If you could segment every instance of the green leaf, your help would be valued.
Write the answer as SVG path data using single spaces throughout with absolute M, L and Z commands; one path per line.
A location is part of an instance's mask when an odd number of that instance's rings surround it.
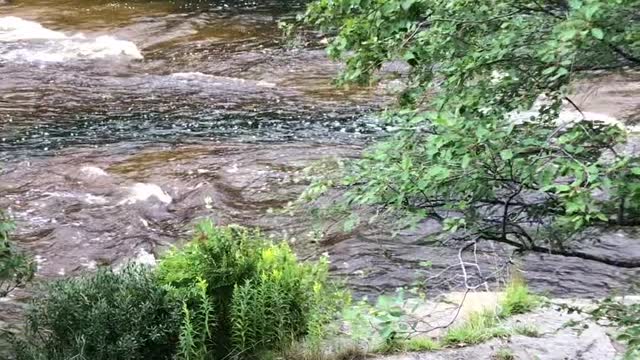
M 564 40 L 571 40 L 575 38 L 578 33 L 578 30 L 575 28 L 567 28 L 567 29 L 561 32 L 561 38 Z
M 392 327 L 390 326 L 384 326 L 380 332 L 381 337 L 386 340 L 387 339 L 391 338 L 394 333 L 394 331 Z
M 406 0 L 402 2 L 402 9 L 406 11 L 410 9 L 413 4 L 414 4 L 416 0 Z
M 585 16 L 588 21 L 590 21 L 599 9 L 599 4 L 595 3 L 593 4 L 588 4 L 584 10 L 585 12 Z
M 598 28 L 592 28 L 591 31 L 592 36 L 600 40 L 604 39 L 604 33 L 602 29 Z
M 467 155 L 464 155 L 462 160 L 461 165 L 463 169 L 467 169 L 468 168 L 470 163 L 472 159 L 472 158 L 469 154 L 465 154 Z
M 416 58 L 414 52 L 410 51 L 404 52 L 403 59 L 407 61 L 414 60 Z
M 505 161 L 511 160 L 513 157 L 513 151 L 509 149 L 505 149 L 507 150 L 502 150 L 500 153 L 501 158 Z
M 434 166 L 427 171 L 427 175 L 434 178 L 438 178 L 440 179 L 447 178 L 449 175 L 449 170 L 446 168 L 442 166 Z
M 563 76 L 569 73 L 569 70 L 567 68 L 561 67 L 557 70 L 556 76 L 559 76 L 557 77 Z
M 490 134 L 490 131 L 487 129 L 483 127 L 479 127 L 476 131 L 476 136 L 481 140 L 483 139 Z

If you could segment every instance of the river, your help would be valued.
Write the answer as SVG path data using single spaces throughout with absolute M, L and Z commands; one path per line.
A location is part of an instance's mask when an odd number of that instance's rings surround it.
M 19 225 L 14 238 L 37 259 L 39 280 L 70 275 L 133 259 L 149 263 L 165 249 L 187 238 L 192 223 L 207 216 L 222 224 L 236 223 L 264 228 L 272 236 L 290 240 L 303 258 L 329 253 L 333 272 L 360 293 L 375 294 L 439 275 L 426 284 L 437 291 L 460 287 L 457 247 L 424 246 L 425 235 L 440 231 L 440 224 L 430 221 L 395 235 L 385 226 L 361 226 L 349 233 L 334 231 L 320 240 L 312 233 L 312 219 L 302 215 L 292 216 L 275 211 L 293 201 L 305 187 L 301 172 L 304 167 L 326 158 L 356 158 L 366 144 L 385 130 L 373 115 L 392 99 L 386 87 L 336 89 L 331 82 L 341 66 L 327 59 L 322 49 L 311 46 L 290 48 L 283 42 L 277 27 L 278 20 L 291 18 L 301 7 L 286 1 L 227 2 L 126 1 L 16 0 L 0 6 L 0 208 L 7 209 Z M 601 296 L 612 290 L 626 292 L 640 273 L 640 269 L 624 269 L 591 261 L 544 254 L 530 254 L 514 260 L 533 289 L 559 296 Z M 582 102 L 589 110 L 616 116 L 637 108 L 638 77 L 609 77 L 584 88 Z M 639 231 L 627 227 L 593 235 L 585 250 L 616 258 L 640 258 Z M 478 255 L 488 280 L 499 255 L 510 250 L 488 245 Z

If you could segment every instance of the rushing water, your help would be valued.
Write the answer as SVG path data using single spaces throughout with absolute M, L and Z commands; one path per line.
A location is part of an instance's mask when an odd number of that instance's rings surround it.
M 319 160 L 334 157 L 356 157 L 369 139 L 382 131 L 371 113 L 390 100 L 383 87 L 336 90 L 330 82 L 340 68 L 317 49 L 288 49 L 282 45 L 276 21 L 289 17 L 298 9 L 289 2 L 226 3 L 142 2 L 17 0 L 0 8 L 0 208 L 8 208 L 20 227 L 15 238 L 37 257 L 38 276 L 46 278 L 72 274 L 132 259 L 151 262 L 162 250 L 178 241 L 198 218 L 211 217 L 221 224 L 234 223 L 260 226 L 273 235 L 290 240 L 304 257 L 327 251 L 332 258 L 334 274 L 345 276 L 355 289 L 369 294 L 384 291 L 441 273 L 429 286 L 444 290 L 460 284 L 457 249 L 423 245 L 424 235 L 440 231 L 440 224 L 429 222 L 394 236 L 382 227 L 364 226 L 349 234 L 333 231 L 316 243 L 309 218 L 272 212 L 295 199 L 303 188 L 300 169 Z M 626 291 L 640 271 L 552 255 L 534 254 L 518 261 L 532 287 L 558 295 L 601 295 L 612 289 Z M 599 95 L 581 100 L 594 111 L 620 116 L 622 110 L 635 110 L 638 81 L 624 77 L 598 85 Z M 639 234 L 631 228 L 596 235 L 587 250 L 615 257 L 640 258 Z M 490 272 L 496 253 L 509 250 L 489 247 L 480 252 L 478 261 Z M 427 260 L 433 264 L 429 269 L 419 265 Z

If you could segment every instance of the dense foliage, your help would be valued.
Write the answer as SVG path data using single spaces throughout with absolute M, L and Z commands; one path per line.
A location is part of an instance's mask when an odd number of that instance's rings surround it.
M 93 360 L 110 359 L 171 359 L 177 346 L 180 315 L 178 304 L 158 282 L 150 271 L 141 267 L 129 266 L 116 273 L 111 270 L 101 270 L 95 275 L 58 281 L 50 284 L 42 294 L 34 299 L 33 304 L 26 314 L 28 341 L 17 343 L 18 359 L 31 360 L 39 359 L 46 360 L 89 359 Z
M 9 236 L 10 232 L 14 230 L 14 225 L 4 213 L 0 211 L 0 297 L 4 297 L 10 291 L 19 286 L 23 285 L 31 279 L 35 270 L 35 265 L 28 256 L 16 248 L 10 241 Z
M 419 218 L 430 216 L 444 220 L 450 229 L 465 240 L 492 239 L 508 243 L 520 248 L 583 256 L 563 250 L 568 234 L 591 224 L 614 222 L 621 224 L 638 223 L 640 219 L 640 159 L 620 148 L 628 136 L 623 126 L 596 122 L 584 117 L 575 121 L 560 118 L 560 110 L 576 107 L 568 96 L 573 81 L 589 74 L 594 69 L 626 70 L 640 66 L 640 1 L 636 0 L 481 0 L 317 0 L 310 5 L 303 21 L 332 35 L 328 51 L 333 57 L 346 59 L 347 67 L 341 79 L 345 82 L 372 82 L 385 62 L 403 59 L 410 67 L 399 106 L 387 116 L 395 131 L 389 138 L 371 147 L 362 160 L 350 163 L 339 180 L 325 177 L 306 193 L 312 197 L 331 187 L 342 186 L 348 188 L 343 205 L 379 205 L 389 210 L 407 212 Z M 638 264 L 614 261 L 619 266 L 634 266 Z
M 117 271 L 103 269 L 92 275 L 56 281 L 48 286 L 34 300 L 26 315 L 27 337 L 16 343 L 18 360 L 117 359 L 171 359 L 194 360 L 217 359 L 255 359 L 272 352 L 279 353 L 302 339 L 320 339 L 324 334 L 324 326 L 336 316 L 339 295 L 327 280 L 328 263 L 323 259 L 317 262 L 300 263 L 286 243 L 276 245 L 266 240 L 259 232 L 235 226 L 216 228 L 210 221 L 198 225 L 196 238 L 183 248 L 170 251 L 155 270 L 131 264 Z
M 202 307 L 211 307 L 212 317 L 201 316 L 182 327 L 182 338 L 194 339 L 192 346 L 182 349 L 191 355 L 185 358 L 222 358 L 230 354 L 242 358 L 250 358 L 266 350 L 279 350 L 308 335 L 319 335 L 323 326 L 336 312 L 332 310 L 333 294 L 327 281 L 328 267 L 326 260 L 313 263 L 300 263 L 286 243 L 275 245 L 265 239 L 259 232 L 235 226 L 218 228 L 208 221 L 199 225 L 194 241 L 182 249 L 168 254 L 162 261 L 158 270 L 161 281 L 183 295 L 185 313 L 196 314 L 206 314 Z M 206 296 L 193 296 L 192 288 L 206 289 Z

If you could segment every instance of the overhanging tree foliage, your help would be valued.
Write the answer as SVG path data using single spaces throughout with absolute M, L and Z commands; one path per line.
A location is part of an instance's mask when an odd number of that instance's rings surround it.
M 406 89 L 397 108 L 390 113 L 390 119 L 397 130 L 387 139 L 370 148 L 361 160 L 351 163 L 338 184 L 329 178 L 308 190 L 307 195 L 318 194 L 329 185 L 346 187 L 345 203 L 349 205 L 382 205 L 387 209 L 404 211 L 423 217 L 432 216 L 443 220 L 460 238 L 470 240 L 493 239 L 521 248 L 578 256 L 629 267 L 640 266 L 632 261 L 601 259 L 595 256 L 564 249 L 569 235 L 589 225 L 607 223 L 629 224 L 640 223 L 640 159 L 622 149 L 628 135 L 623 125 L 599 123 L 586 118 L 574 122 L 559 119 L 561 108 L 575 105 L 568 96 L 572 81 L 597 69 L 628 71 L 640 67 L 640 1 L 636 0 L 339 0 L 317 0 L 310 5 L 303 21 L 333 36 L 328 49 L 333 57 L 346 59 L 347 66 L 341 80 L 345 82 L 372 82 L 384 62 L 403 58 L 410 66 Z

